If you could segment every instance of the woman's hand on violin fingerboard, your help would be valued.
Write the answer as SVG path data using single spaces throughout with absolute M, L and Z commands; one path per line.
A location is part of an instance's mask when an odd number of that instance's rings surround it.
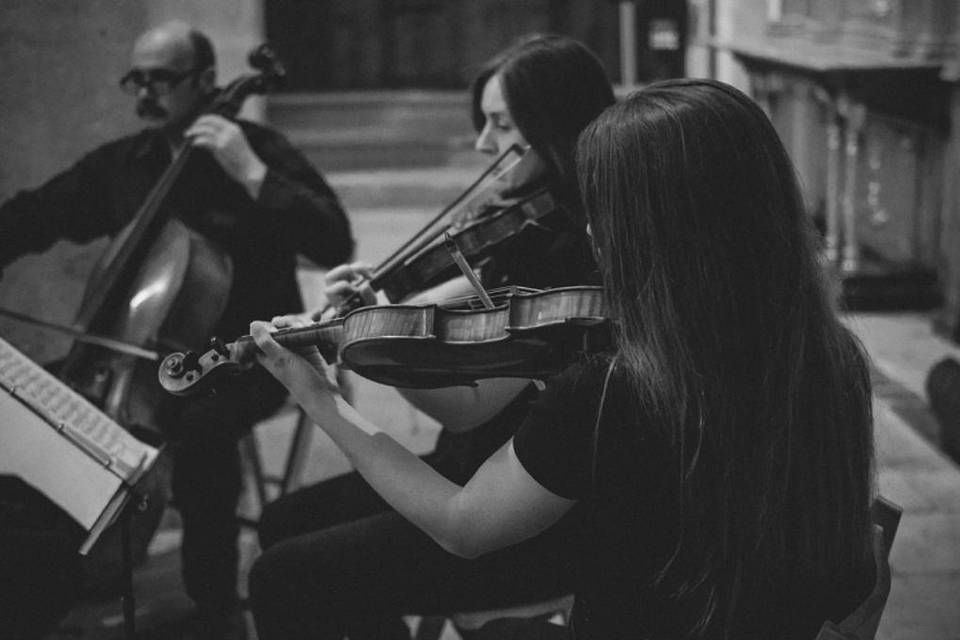
M 355 262 L 341 265 L 330 270 L 325 276 L 326 287 L 324 293 L 331 307 L 339 307 L 354 294 L 359 293 L 362 299 L 362 306 L 377 304 L 376 293 L 366 284 L 373 276 L 373 270 L 371 266 L 362 262 Z
M 275 316 L 269 321 L 276 329 L 291 328 L 299 328 L 311 325 L 318 319 L 314 317 L 315 312 L 304 312 L 304 313 Z
M 270 323 L 256 321 L 250 324 L 250 333 L 260 351 L 257 357 L 258 362 L 263 366 L 287 388 L 298 402 L 302 404 L 308 399 L 317 395 L 325 395 L 333 399 L 340 394 L 334 369 L 324 361 L 318 349 L 313 346 L 290 349 L 280 345 L 271 335 L 278 327 Z

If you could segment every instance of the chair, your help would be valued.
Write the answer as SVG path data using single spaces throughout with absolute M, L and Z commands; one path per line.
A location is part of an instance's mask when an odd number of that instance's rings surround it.
M 275 416 L 266 419 L 272 421 L 295 412 L 295 422 L 281 475 L 270 475 L 265 472 L 257 434 L 257 425 L 240 441 L 241 454 L 250 475 L 260 511 L 270 501 L 284 495 L 294 488 L 299 478 L 309 450 L 313 427 L 312 423 L 301 407 L 288 401 Z M 246 516 L 238 516 L 238 520 L 245 526 L 256 528 L 257 520 Z
M 928 372 L 925 382 L 925 390 L 932 411 L 940 427 L 939 438 L 943 450 L 955 460 L 960 461 L 960 361 L 948 356 L 936 363 Z
M 473 638 L 490 621 L 508 618 L 537 618 L 548 620 L 558 616 L 564 625 L 568 622 L 574 599 L 572 595 L 569 595 L 547 601 L 514 607 L 480 611 L 452 613 L 448 615 L 426 616 L 421 619 L 416 631 L 415 640 L 439 640 L 448 619 L 463 638 Z
M 861 605 L 838 624 L 829 620 L 825 622 L 814 640 L 872 640 L 875 636 L 891 587 L 891 578 L 888 557 L 903 511 L 896 505 L 879 495 L 872 505 L 872 517 L 874 524 L 874 555 L 876 570 L 876 579 L 874 588 Z
M 285 495 L 297 486 L 310 446 L 314 427 L 313 423 L 301 407 L 288 398 L 287 402 L 272 416 L 259 423 L 240 441 L 240 450 L 245 463 L 245 467 L 250 474 L 260 511 L 269 502 Z M 293 433 L 291 437 L 281 475 L 270 475 L 265 472 L 262 455 L 256 433 L 258 425 L 292 414 L 296 415 Z M 349 402 L 352 397 L 352 387 L 348 377 L 338 368 L 337 377 L 342 396 Z M 255 519 L 240 515 L 237 519 L 242 525 L 256 529 L 258 523 Z
M 871 515 L 874 526 L 874 555 L 876 566 L 876 577 L 874 589 L 859 607 L 838 624 L 827 620 L 814 640 L 872 640 L 875 636 L 890 591 L 891 581 L 888 557 L 902 514 L 903 509 L 879 495 L 872 504 Z M 415 635 L 415 640 L 439 640 L 446 622 L 449 618 L 456 629 L 471 632 L 478 630 L 488 622 L 504 618 L 549 618 L 559 613 L 565 625 L 568 620 L 573 603 L 573 595 L 559 599 L 527 606 L 487 611 L 452 614 L 448 616 L 430 616 L 422 618 Z M 470 633 L 470 639 L 482 640 L 479 634 Z

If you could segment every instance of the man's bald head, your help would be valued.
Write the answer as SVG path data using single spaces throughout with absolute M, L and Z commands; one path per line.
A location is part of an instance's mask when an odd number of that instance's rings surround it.
M 215 58 L 212 45 L 208 37 L 181 21 L 171 21 L 151 28 L 140 35 L 133 46 L 134 54 L 150 56 L 163 55 L 166 61 L 177 65 L 177 69 L 184 70 L 191 69 L 204 70 L 215 65 Z

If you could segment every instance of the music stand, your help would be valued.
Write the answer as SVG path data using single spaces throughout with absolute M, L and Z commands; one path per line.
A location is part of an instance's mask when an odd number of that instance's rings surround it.
M 124 640 L 136 640 L 136 615 L 135 596 L 133 586 L 133 552 L 131 538 L 131 522 L 133 517 L 148 510 L 149 496 L 136 490 L 135 485 L 124 484 L 116 499 L 117 505 L 113 520 L 119 528 L 121 541 L 120 560 L 120 599 L 124 630 L 123 635 Z M 103 530 L 112 523 L 108 521 L 103 528 L 90 532 L 78 552 L 85 555 L 91 549 Z M 149 469 L 144 468 L 140 475 L 141 479 Z M 158 448 L 158 457 L 164 446 Z
M 0 416 L 4 424 L 4 447 L 0 448 L 0 471 L 20 478 L 44 494 L 89 532 L 78 551 L 85 556 L 107 527 L 118 521 L 121 538 L 122 604 L 127 640 L 133 640 L 135 631 L 132 579 L 132 552 L 130 536 L 130 519 L 135 512 L 129 508 L 129 503 L 143 509 L 145 498 L 135 486 L 153 467 L 162 450 L 138 439 L 74 390 L 0 338 Z

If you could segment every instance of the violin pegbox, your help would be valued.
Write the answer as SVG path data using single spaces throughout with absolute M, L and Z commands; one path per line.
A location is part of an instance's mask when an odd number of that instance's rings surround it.
M 158 379 L 164 390 L 174 395 L 191 395 L 214 384 L 216 380 L 226 375 L 236 374 L 248 367 L 233 357 L 229 348 L 222 340 L 214 338 L 208 351 L 201 355 L 191 351 L 184 353 L 176 352 L 165 357 L 158 371 Z

